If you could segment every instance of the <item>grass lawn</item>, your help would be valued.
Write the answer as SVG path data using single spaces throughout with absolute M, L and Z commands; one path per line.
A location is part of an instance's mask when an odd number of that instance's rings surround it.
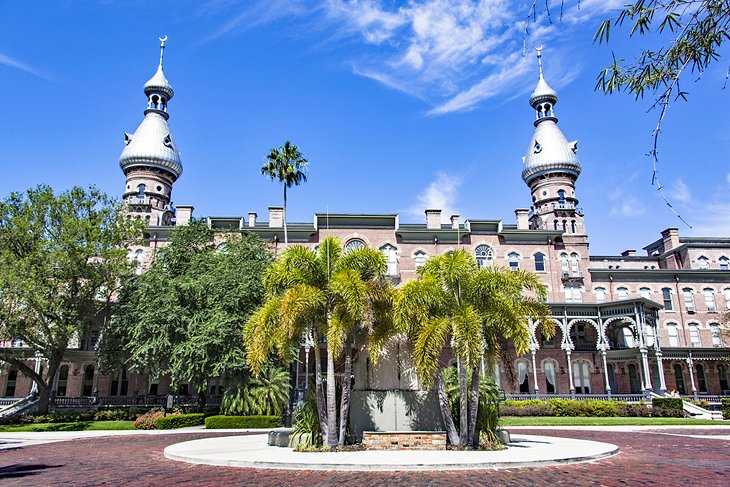
M 43 432 L 66 431 L 108 430 L 134 430 L 134 421 L 84 421 L 82 422 L 50 423 L 43 423 L 16 425 L 0 425 L 0 432 Z
M 500 419 L 501 426 L 613 426 L 624 425 L 635 426 L 639 425 L 644 426 L 685 425 L 730 425 L 730 421 L 703 420 L 688 418 L 661 418 L 639 417 L 517 417 L 505 416 Z

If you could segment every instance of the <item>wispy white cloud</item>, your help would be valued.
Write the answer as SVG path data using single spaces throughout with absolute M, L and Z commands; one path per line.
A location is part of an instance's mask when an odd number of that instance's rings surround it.
M 544 52 L 551 59 L 545 76 L 556 74 L 550 78 L 550 84 L 557 89 L 573 80 L 581 70 L 566 40 L 576 25 L 619 6 L 623 0 L 584 0 L 579 11 L 577 4 L 564 5 L 564 22 L 559 25 L 544 22 L 545 9 L 538 9 L 538 22 L 525 24 L 529 5 L 513 0 L 411 0 L 403 3 L 383 0 L 327 0 L 315 7 L 308 6 L 303 0 L 274 0 L 249 4 L 240 12 L 232 0 L 217 0 L 217 8 L 231 15 L 220 27 L 205 38 L 205 42 L 286 17 L 306 17 L 307 32 L 316 32 L 320 41 L 325 37 L 330 45 L 355 43 L 358 48 L 347 51 L 346 63 L 354 73 L 430 103 L 429 115 L 439 115 L 473 109 L 486 99 L 499 96 L 507 99 L 524 94 L 534 87 L 536 78 L 534 57 L 523 57 L 523 35 L 525 27 L 529 26 L 529 45 L 549 38 L 550 44 Z M 562 5 L 556 0 L 549 0 L 554 17 Z
M 673 184 L 670 190 L 671 198 L 677 201 L 686 203 L 692 201 L 692 196 L 688 187 L 682 179 L 677 179 Z
M 607 196 L 612 203 L 612 206 L 609 212 L 609 216 L 624 218 L 633 218 L 641 216 L 646 213 L 646 206 L 635 195 L 628 193 L 626 189 L 622 188 L 617 188 Z
M 53 78 L 43 72 L 32 66 L 28 64 L 4 54 L 0 52 L 0 65 L 2 65 L 22 71 L 30 74 L 37 77 L 50 81 L 54 81 Z
M 458 190 L 462 182 L 460 177 L 442 172 L 436 173 L 436 179 L 429 184 L 421 193 L 417 195 L 416 202 L 412 207 L 407 210 L 408 214 L 422 218 L 426 209 L 442 209 L 442 221 L 447 222 L 449 217 L 453 214 L 458 213 L 457 208 L 456 210 Z

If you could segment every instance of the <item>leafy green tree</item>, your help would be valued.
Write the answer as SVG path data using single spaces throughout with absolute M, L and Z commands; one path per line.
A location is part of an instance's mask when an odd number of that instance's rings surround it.
M 265 273 L 264 282 L 267 292 L 266 303 L 251 316 L 244 329 L 244 340 L 247 352 L 247 362 L 254 373 L 259 373 L 275 349 L 282 360 L 286 360 L 292 347 L 298 347 L 303 333 L 311 333 L 317 343 L 326 342 L 327 354 L 327 384 L 326 397 L 324 392 L 319 346 L 315 346 L 315 391 L 320 428 L 327 444 L 331 446 L 344 443 L 349 410 L 350 382 L 352 357 L 350 343 L 358 336 L 368 341 L 371 358 L 377 360 L 382 344 L 393 333 L 391 309 L 392 292 L 389 282 L 385 279 L 386 263 L 381 253 L 367 247 L 343 253 L 341 243 L 337 238 L 328 236 L 321 242 L 317 251 L 298 245 L 287 248 L 276 262 Z M 345 361 L 339 417 L 339 436 L 336 398 L 335 361 L 343 356 Z
M 215 247 L 213 231 L 202 221 L 195 221 L 188 225 L 177 227 L 172 231 L 169 243 L 158 250 L 150 267 L 146 272 L 127 281 L 119 294 L 114 317 L 102 333 L 100 352 L 105 368 L 115 368 L 120 361 L 138 370 L 145 370 L 153 378 L 169 375 L 174 386 L 185 382 L 193 384 L 199 393 L 205 391 L 211 378 L 220 377 L 233 381 L 244 380 L 247 374 L 244 353 L 240 339 L 241 328 L 253 310 L 263 302 L 264 294 L 260 276 L 273 259 L 264 242 L 254 235 L 227 234 L 222 245 Z
M 283 184 L 283 220 L 285 245 L 288 245 L 288 238 L 286 221 L 287 201 L 287 188 L 299 185 L 307 180 L 305 170 L 308 162 L 296 145 L 291 144 L 291 141 L 286 141 L 284 145 L 278 148 L 272 148 L 266 157 L 267 162 L 261 169 L 261 173 L 269 177 L 272 181 L 275 180 Z
M 405 332 L 413 343 L 415 363 L 419 376 L 427 387 L 436 381 L 440 407 L 450 444 L 464 446 L 477 444 L 476 428 L 479 403 L 479 371 L 482 361 L 492 370 L 499 357 L 501 340 L 506 339 L 513 342 L 517 353 L 522 354 L 529 350 L 530 340 L 529 317 L 537 319 L 542 330 L 548 337 L 552 335 L 553 327 L 547 319 L 546 292 L 537 275 L 522 270 L 510 271 L 498 268 L 478 269 L 475 259 L 464 249 L 430 258 L 420 270 L 419 279 L 407 282 L 398 292 L 395 303 L 395 323 L 397 328 Z M 440 359 L 448 347 L 456 359 L 459 373 L 459 423 L 458 432 L 450 409 L 442 372 L 448 365 Z M 471 370 L 471 382 L 467 376 Z
M 105 311 L 122 277 L 131 274 L 132 267 L 127 258 L 125 246 L 141 235 L 142 228 L 139 222 L 125 219 L 122 205 L 94 188 L 85 189 L 77 187 L 57 194 L 48 186 L 39 186 L 24 193 L 13 193 L 0 203 L 0 341 L 21 340 L 23 348 L 0 347 L 0 360 L 14 367 L 36 383 L 39 394 L 38 410 L 42 414 L 47 412 L 52 382 L 71 341 L 81 339 L 97 315 Z M 47 373 L 44 378 L 28 363 L 37 354 L 47 362 Z

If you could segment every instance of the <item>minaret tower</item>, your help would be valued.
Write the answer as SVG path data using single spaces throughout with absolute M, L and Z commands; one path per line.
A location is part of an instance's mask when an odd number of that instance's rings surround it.
M 531 190 L 533 204 L 531 208 L 530 228 L 539 229 L 562 230 L 566 234 L 585 235 L 583 212 L 579 207 L 575 192 L 575 183 L 582 169 L 577 154 L 577 141 L 569 142 L 558 127 L 554 107 L 558 99 L 557 93 L 548 85 L 543 76 L 541 46 L 536 47 L 539 70 L 539 81 L 529 100 L 530 105 L 536 110 L 535 130 L 523 162 L 522 178 Z
M 167 106 L 174 93 L 163 71 L 163 57 L 167 36 L 161 39 L 159 65 L 155 74 L 144 86 L 144 92 L 148 99 L 147 107 L 144 113 L 145 117 L 133 135 L 125 132 L 125 147 L 118 161 L 126 177 L 126 190 L 123 198 L 127 206 L 127 213 L 133 217 L 145 220 L 150 226 L 161 226 L 172 225 L 174 214 L 171 197 L 173 183 L 180 177 L 182 170 L 180 155 L 169 128 Z

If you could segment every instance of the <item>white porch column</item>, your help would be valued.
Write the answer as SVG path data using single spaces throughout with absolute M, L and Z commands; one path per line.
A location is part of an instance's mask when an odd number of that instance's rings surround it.
M 536 357 L 536 350 L 533 348 L 531 351 L 531 355 L 533 374 L 533 379 L 534 389 L 536 397 L 539 397 L 540 393 L 539 391 L 539 387 L 537 378 Z
M 687 359 L 686 359 L 688 366 L 690 375 L 691 385 L 691 390 L 695 400 L 697 400 L 697 391 L 695 383 L 693 367 L 693 360 L 690 351 Z
M 608 371 L 607 366 L 607 360 L 606 358 L 607 354 L 605 349 L 602 349 L 601 352 L 602 362 L 605 379 L 605 387 L 606 393 L 610 396 L 612 392 L 611 390 Z
M 642 346 L 640 349 L 642 360 L 642 365 L 646 382 L 645 383 L 645 390 L 653 390 L 653 384 L 652 384 L 650 371 L 648 363 L 648 352 L 646 348 Z
M 575 396 L 575 390 L 573 376 L 571 358 L 571 353 L 570 349 L 566 349 L 566 354 L 568 370 L 569 380 L 570 392 L 571 396 Z
M 655 354 L 657 362 L 658 371 L 660 384 L 660 394 L 665 395 L 667 391 L 662 361 L 662 354 L 660 349 L 656 348 L 655 350 Z

